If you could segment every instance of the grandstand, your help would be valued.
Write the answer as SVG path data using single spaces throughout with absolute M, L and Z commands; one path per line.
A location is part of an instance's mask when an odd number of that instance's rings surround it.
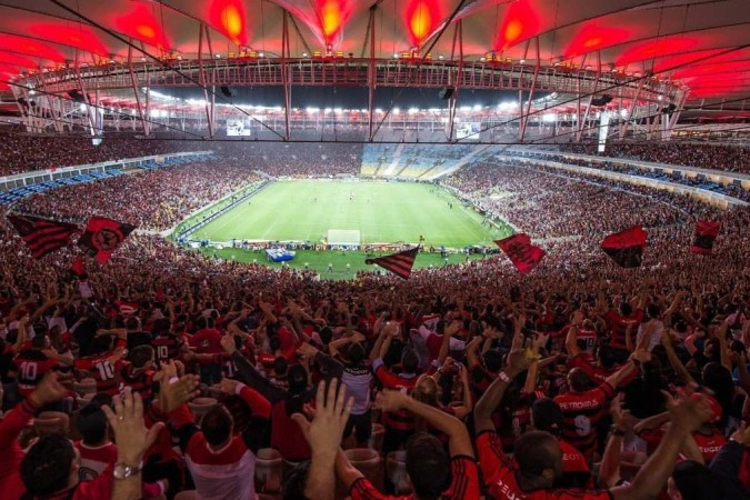
M 739 500 L 750 498 L 750 140 L 747 127 L 750 92 L 750 3 L 746 0 L 577 0 L 179 0 L 24 0 L 0 4 L 0 165 L 0 499 L 323 500 L 387 498 L 464 500 L 599 499 Z

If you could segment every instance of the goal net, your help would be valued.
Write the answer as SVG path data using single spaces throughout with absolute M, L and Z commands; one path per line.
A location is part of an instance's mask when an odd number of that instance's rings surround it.
M 340 230 L 332 229 L 328 231 L 327 240 L 329 246 L 344 246 L 348 247 L 360 245 L 360 241 L 361 235 L 359 230 Z

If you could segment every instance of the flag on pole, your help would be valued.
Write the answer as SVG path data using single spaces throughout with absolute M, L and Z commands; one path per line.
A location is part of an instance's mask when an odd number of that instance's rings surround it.
M 642 260 L 648 234 L 641 226 L 635 226 L 627 230 L 607 236 L 603 241 L 601 245 L 602 250 L 621 267 L 628 268 L 633 268 L 640 267 Z
M 371 259 L 366 259 L 365 263 L 369 265 L 375 264 L 391 272 L 404 279 L 409 279 L 413 265 L 420 248 L 419 246 L 418 246 L 411 249 L 387 256 Z
M 135 226 L 100 217 L 92 217 L 88 222 L 85 232 L 78 241 L 78 245 L 91 257 L 93 257 L 101 264 L 106 263 L 116 249 L 120 246 L 123 241 L 135 228 Z
M 705 220 L 698 220 L 696 223 L 694 238 L 690 251 L 694 253 L 707 255 L 712 253 L 714 243 L 721 230 L 721 222 Z
M 500 248 L 509 258 L 521 274 L 525 274 L 529 272 L 539 264 L 546 254 L 542 248 L 532 245 L 530 237 L 527 234 L 519 233 L 504 239 L 495 241 Z
M 16 214 L 8 214 L 7 218 L 15 228 L 24 241 L 35 258 L 40 258 L 56 250 L 69 244 L 71 236 L 79 230 L 77 225 L 69 223 L 55 221 L 38 217 Z

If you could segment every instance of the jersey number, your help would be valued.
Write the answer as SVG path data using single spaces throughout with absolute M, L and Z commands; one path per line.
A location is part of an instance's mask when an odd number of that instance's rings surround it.
M 22 362 L 20 366 L 21 378 L 28 381 L 34 380 L 37 378 L 38 370 L 38 366 L 36 362 Z
M 109 361 L 105 361 L 94 364 L 99 372 L 100 378 L 103 381 L 113 379 L 115 378 L 114 371 L 113 367 Z
M 164 345 L 159 345 L 161 346 L 157 346 L 157 355 L 160 360 L 165 360 L 169 359 L 169 353 L 168 346 Z

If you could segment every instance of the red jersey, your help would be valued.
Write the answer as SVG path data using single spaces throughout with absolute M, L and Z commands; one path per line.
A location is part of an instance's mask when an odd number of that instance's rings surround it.
M 116 463 L 117 457 L 117 446 L 112 442 L 96 447 L 90 447 L 86 445 L 81 441 L 76 441 L 75 445 L 79 452 L 81 457 L 80 467 L 78 472 L 79 480 L 84 481 L 91 480 L 97 477 L 109 466 Z
M 159 363 L 166 361 L 175 360 L 179 359 L 182 348 L 185 343 L 184 339 L 177 335 L 169 334 L 159 334 L 150 342 L 155 351 L 156 359 Z
M 134 393 L 136 392 L 140 394 L 144 403 L 148 403 L 152 400 L 153 394 L 153 379 L 155 372 L 150 369 L 136 369 L 129 363 L 123 363 L 119 371 L 119 387 L 121 392 L 126 387 L 130 387 Z
M 555 397 L 554 401 L 559 404 L 564 414 L 563 429 L 563 438 L 579 450 L 585 457 L 590 458 L 595 450 L 596 444 L 596 426 L 600 420 L 607 405 L 615 394 L 614 389 L 606 382 L 595 389 L 580 393 L 568 392 Z
M 727 442 L 726 438 L 718 430 L 714 429 L 713 433 L 708 435 L 697 432 L 693 433 L 693 437 L 705 463 L 709 464 L 713 458 L 717 455 L 719 451 Z M 660 443 L 665 433 L 664 429 L 650 429 L 639 433 L 639 437 L 645 441 L 647 445 L 647 451 L 649 455 L 653 453 Z
M 479 482 L 478 470 L 475 459 L 465 456 L 457 456 L 451 458 L 451 483 L 448 489 L 442 494 L 441 499 L 448 500 L 477 500 L 481 497 Z M 414 494 L 403 496 L 390 496 L 383 494 L 376 489 L 368 479 L 363 477 L 356 480 L 352 485 L 349 492 L 349 497 L 353 500 L 412 500 L 417 498 Z
M 74 368 L 80 371 L 87 371 L 96 382 L 97 392 L 103 392 L 114 396 L 119 393 L 118 377 L 118 373 L 121 368 L 123 363 L 120 359 L 121 353 L 117 351 L 109 351 L 103 354 L 85 357 L 75 360 L 74 364 Z
M 223 352 L 223 349 L 220 343 L 223 336 L 218 330 L 212 328 L 210 329 L 202 329 L 195 333 L 189 340 L 190 346 L 194 348 L 197 354 L 218 354 Z M 210 360 L 208 361 L 201 361 L 200 364 L 210 364 Z
M 630 334 L 634 336 L 637 332 L 637 325 L 642 322 L 644 315 L 643 311 L 639 309 L 629 316 L 622 316 L 618 313 L 612 310 L 608 312 L 605 318 L 610 329 L 611 341 L 611 346 L 618 349 L 627 350 L 626 341 L 626 333 L 629 325 L 633 325 Z
M 415 386 L 417 379 L 416 375 L 412 374 L 395 374 L 386 368 L 381 358 L 377 358 L 373 363 L 373 371 L 384 388 L 394 390 L 398 390 L 404 392 L 410 392 Z M 383 412 L 382 419 L 384 426 L 397 430 L 410 430 L 414 429 L 414 416 L 409 412 L 404 410 L 400 410 L 396 412 Z
M 486 431 L 479 434 L 477 441 L 477 445 L 480 467 L 491 498 L 498 500 L 612 500 L 613 498 L 610 492 L 606 490 L 556 489 L 544 490 L 544 489 L 527 492 L 522 491 L 515 477 L 516 472 L 502 450 L 502 443 L 498 435 L 491 431 Z
M 33 349 L 26 349 L 20 351 L 15 357 L 13 361 L 13 370 L 18 373 L 18 394 L 24 398 L 30 395 L 35 390 L 36 386 L 47 373 L 55 369 L 59 363 L 55 360 L 49 358 L 40 351 Z

